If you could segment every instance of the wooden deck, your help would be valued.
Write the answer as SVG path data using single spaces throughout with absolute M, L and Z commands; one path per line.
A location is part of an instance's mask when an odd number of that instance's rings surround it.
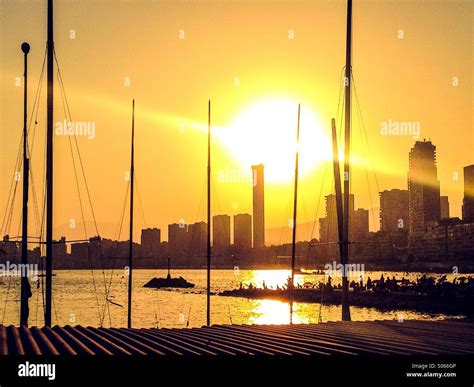
M 459 321 L 373 321 L 371 322 L 339 322 L 303 325 L 216 325 L 208 327 L 181 329 L 177 328 L 146 329 L 98 328 L 77 326 L 30 328 L 0 325 L 0 355 L 75 355 L 79 354 L 98 355 L 179 355 L 183 354 L 200 355 L 266 355 L 381 354 L 419 355 L 440 354 L 474 354 L 474 323 Z

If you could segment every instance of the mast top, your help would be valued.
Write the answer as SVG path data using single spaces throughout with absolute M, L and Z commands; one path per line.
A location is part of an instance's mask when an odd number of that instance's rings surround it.
M 23 42 L 21 45 L 21 49 L 24 54 L 28 54 L 30 50 L 30 46 L 27 42 Z

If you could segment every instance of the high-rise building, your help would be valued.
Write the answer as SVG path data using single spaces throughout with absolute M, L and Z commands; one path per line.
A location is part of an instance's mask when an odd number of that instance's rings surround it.
M 61 240 L 55 241 L 54 240 L 52 252 L 53 250 L 53 258 L 57 259 L 66 257 L 67 255 L 67 249 L 66 238 L 62 235 L 60 239 Z
M 380 230 L 390 234 L 394 234 L 402 230 L 408 230 L 408 215 L 409 211 L 408 196 L 408 190 L 393 189 L 391 190 L 386 190 L 379 193 L 380 199 Z
M 244 249 L 250 249 L 252 246 L 252 216 L 247 213 L 243 214 L 238 214 L 234 216 L 234 246 Z
M 411 243 L 422 238 L 428 227 L 431 222 L 440 220 L 440 185 L 437 177 L 436 154 L 436 147 L 429 141 L 417 141 L 409 154 L 408 190 L 409 202 L 409 232 Z
M 213 246 L 216 251 L 221 251 L 226 249 L 230 247 L 230 216 L 226 215 L 214 215 L 213 218 L 212 226 Z
M 203 222 L 197 222 L 188 226 L 187 240 L 188 250 L 191 254 L 199 256 L 204 255 L 207 249 L 207 223 L 202 221 Z
M 474 164 L 464 167 L 464 194 L 462 210 L 463 221 L 470 223 L 474 223 Z
M 265 233 L 264 210 L 264 165 L 262 164 L 252 166 L 253 178 L 253 244 L 255 248 L 261 248 L 265 246 Z
M 186 249 L 187 238 L 187 234 L 188 226 L 183 223 L 174 223 L 168 225 L 168 251 L 171 256 L 179 256 L 183 255 Z
M 350 239 L 354 241 L 366 241 L 369 233 L 369 211 L 365 209 L 360 208 L 355 210 L 350 217 Z
M 448 219 L 450 216 L 449 204 L 449 200 L 448 196 L 440 196 L 440 219 Z
M 142 229 L 141 235 L 141 239 L 142 253 L 146 256 L 150 256 L 155 257 L 159 254 L 161 241 L 161 230 L 158 228 L 148 228 L 146 229 Z

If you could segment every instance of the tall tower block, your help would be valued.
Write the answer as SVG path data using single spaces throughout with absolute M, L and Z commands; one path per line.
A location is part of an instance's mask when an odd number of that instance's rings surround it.
M 254 248 L 261 248 L 265 246 L 265 233 L 264 210 L 264 165 L 262 164 L 252 166 L 253 178 L 253 244 Z

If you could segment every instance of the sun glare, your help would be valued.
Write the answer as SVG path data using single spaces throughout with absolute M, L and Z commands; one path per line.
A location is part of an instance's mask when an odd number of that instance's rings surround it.
M 297 115 L 298 103 L 288 99 L 266 99 L 251 104 L 236 117 L 231 126 L 221 133 L 220 139 L 227 147 L 244 168 L 250 168 L 251 165 L 263 163 L 265 167 L 265 179 L 274 182 L 284 182 L 293 179 L 295 162 Z M 327 133 L 321 125 L 316 113 L 302 105 L 300 121 L 299 172 L 303 176 L 323 161 L 331 159 L 331 148 Z

